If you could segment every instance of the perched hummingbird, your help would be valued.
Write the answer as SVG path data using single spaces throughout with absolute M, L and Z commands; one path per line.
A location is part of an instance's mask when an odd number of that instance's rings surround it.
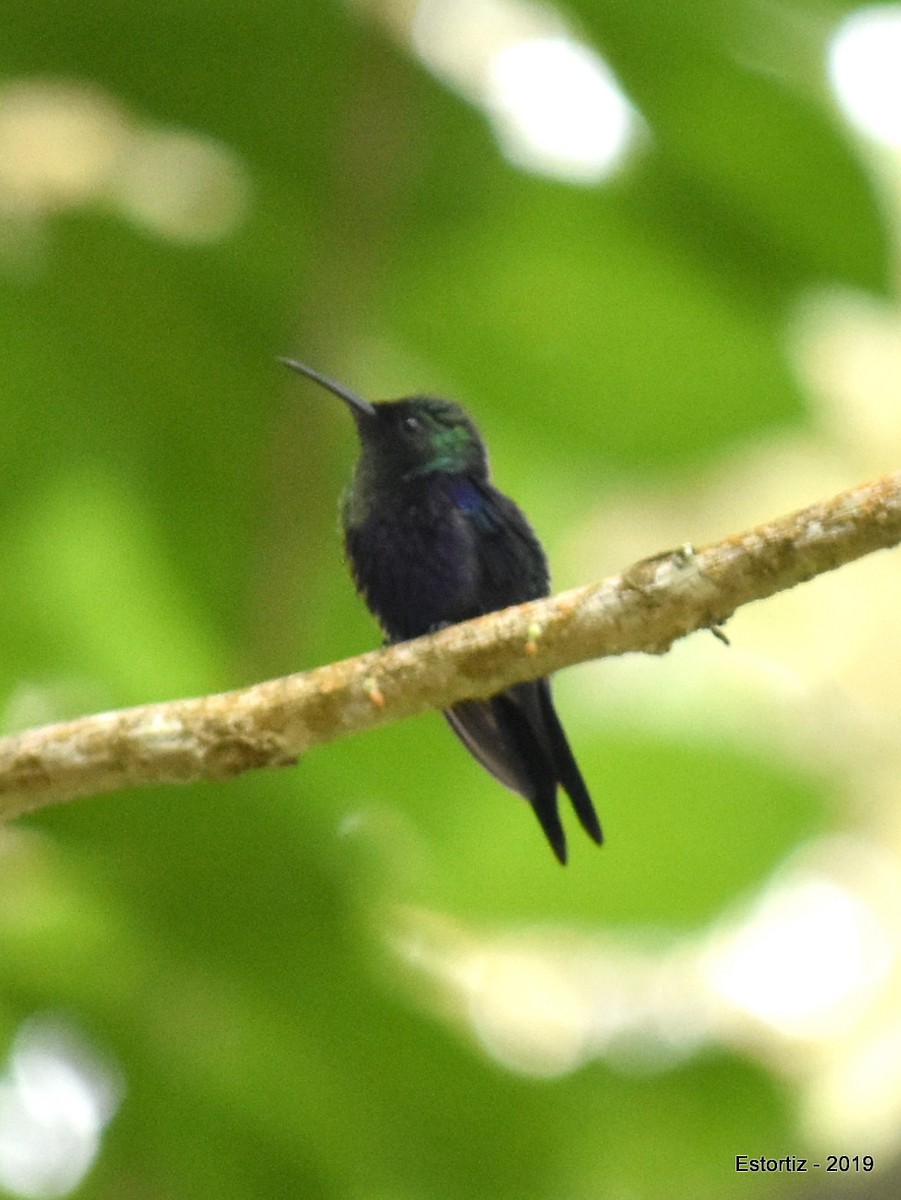
M 298 361 L 280 360 L 345 401 L 355 421 L 362 452 L 341 504 L 345 547 L 356 585 L 391 643 L 407 640 L 486 613 L 548 595 L 550 584 L 548 566 L 542 547 L 520 508 L 491 484 L 486 448 L 473 422 L 457 403 L 424 395 L 373 404 Z M 582 827 L 597 844 L 603 840 L 599 821 L 553 705 L 548 678 L 517 685 L 487 700 L 458 703 L 444 713 L 454 732 L 478 761 L 502 783 L 529 801 L 558 860 L 566 862 L 566 842 L 557 807 L 557 784 L 567 791 Z

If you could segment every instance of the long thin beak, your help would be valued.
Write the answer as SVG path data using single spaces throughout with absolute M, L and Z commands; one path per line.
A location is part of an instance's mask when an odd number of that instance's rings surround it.
M 284 357 L 279 357 L 278 361 L 313 380 L 321 386 L 346 402 L 351 408 L 355 415 L 359 414 L 367 418 L 373 418 L 377 415 L 375 408 L 370 402 L 319 373 L 312 368 L 298 361 Z

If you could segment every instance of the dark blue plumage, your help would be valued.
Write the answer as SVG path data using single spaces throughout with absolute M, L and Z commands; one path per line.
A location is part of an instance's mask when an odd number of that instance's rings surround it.
M 544 552 L 522 511 L 490 482 L 486 449 L 474 424 L 459 406 L 447 400 L 422 396 L 371 404 L 297 361 L 281 360 L 345 400 L 355 419 L 362 451 L 341 506 L 346 549 L 356 585 L 392 643 L 413 638 L 450 624 L 549 594 L 549 572 Z M 497 779 L 529 801 L 559 861 L 566 862 L 566 843 L 556 804 L 558 784 L 568 793 L 583 828 L 599 844 L 603 838 L 594 808 L 555 711 L 547 678 L 516 686 L 489 700 L 462 702 L 444 714 L 463 744 Z

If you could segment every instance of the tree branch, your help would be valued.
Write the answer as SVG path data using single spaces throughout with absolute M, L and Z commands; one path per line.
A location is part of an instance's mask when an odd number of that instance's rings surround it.
M 741 606 L 769 596 L 901 540 L 901 472 L 896 472 L 816 505 L 698 550 L 688 546 L 648 559 L 604 581 L 479 618 L 418 639 L 305 672 L 228 693 L 155 704 L 79 718 L 0 739 L 0 819 L 53 803 L 130 786 L 228 779 L 254 767 L 291 765 L 310 747 L 465 699 L 488 697 L 510 686 L 585 660 L 633 652 L 664 653 L 674 641 L 699 628 L 717 628 Z

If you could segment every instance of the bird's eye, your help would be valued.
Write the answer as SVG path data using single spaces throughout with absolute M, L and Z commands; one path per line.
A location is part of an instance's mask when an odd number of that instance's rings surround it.
M 403 419 L 403 426 L 406 432 L 413 433 L 417 432 L 420 427 L 420 421 L 414 416 L 408 416 Z

